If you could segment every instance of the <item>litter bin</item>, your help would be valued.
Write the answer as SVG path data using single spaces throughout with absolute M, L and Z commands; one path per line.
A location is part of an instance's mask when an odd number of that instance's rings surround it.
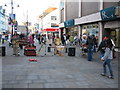
M 6 47 L 4 46 L 0 46 L 0 56 L 5 56 L 6 54 Z
M 69 47 L 68 50 L 68 56 L 75 56 L 76 48 L 74 47 Z

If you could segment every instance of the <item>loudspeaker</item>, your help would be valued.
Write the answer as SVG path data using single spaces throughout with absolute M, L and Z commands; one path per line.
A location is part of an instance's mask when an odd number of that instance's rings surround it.
M 51 47 L 48 47 L 48 52 L 51 52 Z
M 5 56 L 6 54 L 6 47 L 5 46 L 1 46 L 0 48 L 2 52 L 1 51 L 1 56 Z
M 76 48 L 74 47 L 69 47 L 68 50 L 68 56 L 75 56 Z

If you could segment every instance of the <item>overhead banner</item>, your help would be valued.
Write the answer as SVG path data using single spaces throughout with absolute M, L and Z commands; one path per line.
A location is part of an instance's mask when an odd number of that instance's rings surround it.
M 16 19 L 16 15 L 14 14 L 9 14 L 9 17 L 11 17 L 11 19 Z

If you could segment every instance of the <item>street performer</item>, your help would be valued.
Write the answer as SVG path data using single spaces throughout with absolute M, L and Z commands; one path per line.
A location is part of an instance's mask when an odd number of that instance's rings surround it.
M 13 55 L 18 56 L 20 55 L 19 50 L 19 42 L 20 38 L 18 34 L 16 33 L 18 32 L 15 32 L 12 38 L 13 50 Z
M 59 35 L 56 35 L 56 36 L 54 40 L 55 49 L 54 54 L 56 54 L 54 55 L 59 54 L 57 49 L 58 48 L 56 47 L 61 45 L 61 38 L 60 40 Z

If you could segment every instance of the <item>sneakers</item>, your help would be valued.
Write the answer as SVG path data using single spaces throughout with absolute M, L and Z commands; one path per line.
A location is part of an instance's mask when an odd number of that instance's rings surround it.
M 107 76 L 110 80 L 111 79 L 114 79 L 113 76 Z M 106 76 L 106 75 L 107 74 L 101 73 L 102 76 Z
M 106 74 L 102 73 L 101 74 L 102 76 L 106 76 Z
M 109 79 L 114 79 L 113 76 L 108 76 Z

